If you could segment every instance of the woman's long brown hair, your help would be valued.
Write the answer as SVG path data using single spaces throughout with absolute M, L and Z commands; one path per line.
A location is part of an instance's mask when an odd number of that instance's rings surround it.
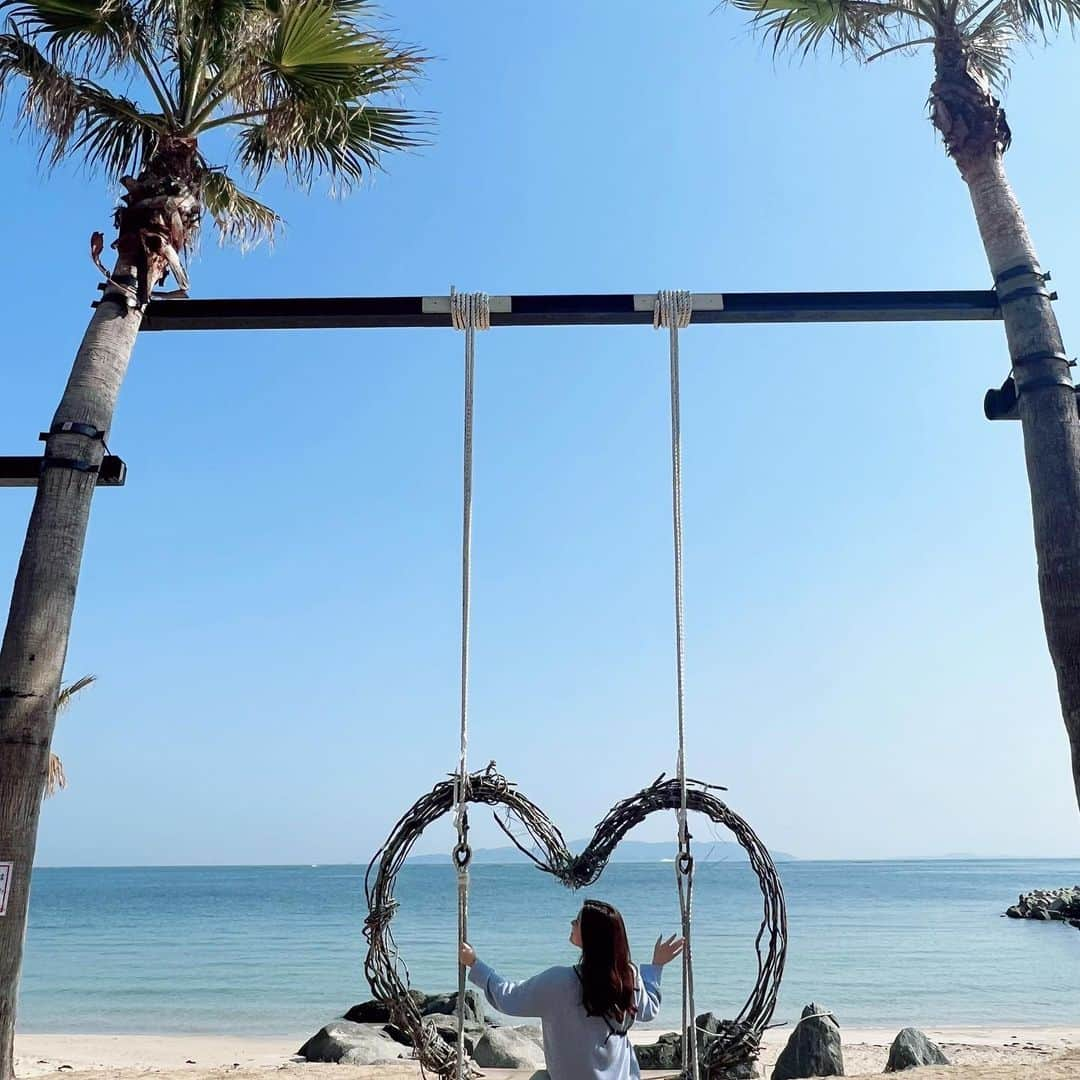
M 579 925 L 582 947 L 582 959 L 580 969 L 583 1005 L 588 1015 L 606 1017 L 622 1023 L 636 1015 L 636 975 L 631 963 L 629 945 L 623 918 L 616 908 L 602 901 L 586 900 L 580 912 Z

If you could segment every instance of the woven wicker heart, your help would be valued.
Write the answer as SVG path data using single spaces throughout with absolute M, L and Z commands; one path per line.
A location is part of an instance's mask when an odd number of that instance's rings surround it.
M 390 925 L 398 905 L 393 893 L 397 875 L 416 841 L 429 825 L 454 809 L 456 783 L 451 779 L 437 785 L 403 816 L 369 866 L 365 884 L 369 911 L 364 930 L 369 946 L 364 968 L 374 996 L 388 1005 L 392 1021 L 411 1036 L 421 1063 L 444 1077 L 456 1074 L 457 1053 L 421 1015 L 408 991 L 407 972 L 399 960 Z M 786 950 L 786 916 L 783 891 L 768 851 L 747 823 L 712 793 L 721 789 L 688 781 L 687 806 L 729 829 L 747 854 L 757 876 L 763 899 L 763 920 L 755 941 L 759 974 L 754 989 L 736 1018 L 725 1022 L 719 1034 L 708 1040 L 701 1063 L 711 1077 L 738 1063 L 756 1058 L 761 1036 L 774 1011 Z M 597 881 L 617 845 L 629 830 L 654 812 L 676 809 L 680 804 L 679 782 L 661 777 L 637 794 L 617 804 L 601 821 L 584 851 L 576 857 L 569 852 L 561 832 L 542 811 L 491 766 L 469 777 L 467 801 L 505 808 L 509 816 L 522 825 L 536 847 L 533 852 L 525 848 L 496 815 L 496 820 L 515 844 L 544 871 L 555 876 L 573 890 Z

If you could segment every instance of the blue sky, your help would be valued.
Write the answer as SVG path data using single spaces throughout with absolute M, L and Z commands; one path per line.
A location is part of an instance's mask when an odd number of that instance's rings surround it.
M 449 330 L 144 335 L 124 387 L 110 445 L 130 463 L 128 487 L 97 494 L 67 670 L 100 678 L 57 729 L 72 786 L 43 809 L 38 861 L 46 865 L 365 861 L 398 816 L 456 762 L 461 338 Z M 690 771 L 730 787 L 730 801 L 773 846 L 810 858 L 884 857 L 961 852 L 1044 856 L 1080 854 L 1064 736 L 1041 625 L 1019 426 L 983 420 L 981 394 L 1007 371 L 1003 330 L 991 324 L 691 328 L 682 338 Z M 192 267 L 195 296 L 445 294 L 449 288 L 526 292 L 986 287 L 989 279 L 964 188 L 925 118 L 929 58 L 894 57 L 864 69 L 826 59 L 777 63 L 734 14 L 687 1 L 664 13 L 643 2 L 437 5 L 397 0 L 389 21 L 436 58 L 408 101 L 437 113 L 437 140 L 344 201 L 265 186 L 290 225 L 276 249 L 241 255 L 206 240 Z M 497 763 L 574 836 L 585 836 L 610 804 L 673 766 L 675 750 L 665 339 L 644 327 L 497 330 L 478 339 L 472 761 Z M 72 169 L 44 178 L 9 120 L 0 147 L 7 205 L 7 369 L 0 411 L 6 453 L 35 453 L 96 293 L 86 240 L 107 223 L 116 192 Z M 1074 341 L 1080 238 L 1073 197 L 1078 162 L 1076 44 L 1020 57 L 1006 103 L 1016 139 L 1007 164 L 1045 264 L 1053 269 L 1066 343 Z M 0 502 L 0 567 L 9 588 L 33 492 L 8 489 Z M 659 819 L 638 830 L 644 840 L 668 836 L 675 824 Z

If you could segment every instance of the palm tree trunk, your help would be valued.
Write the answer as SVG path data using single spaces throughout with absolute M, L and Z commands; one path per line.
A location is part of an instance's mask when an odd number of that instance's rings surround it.
M 0 650 L 0 862 L 12 863 L 7 916 L 0 918 L 0 1080 L 12 1080 L 15 1016 L 39 815 L 48 772 L 52 736 L 92 498 L 120 388 L 152 289 L 171 271 L 182 285 L 187 281 L 178 257 L 199 222 L 199 160 L 196 140 L 185 137 L 163 138 L 138 178 L 121 178 L 127 192 L 116 215 L 118 260 L 112 282 L 132 281 L 134 296 L 125 296 L 117 285 L 110 285 L 84 336 L 46 444 L 46 459 L 62 460 L 41 474 L 16 577 L 8 620 Z M 56 431 L 63 424 L 79 425 L 79 431 Z
M 929 98 L 931 117 L 967 186 L 983 245 L 999 294 L 1019 406 L 1031 500 L 1040 595 L 1047 641 L 1057 677 L 1060 703 L 1071 750 L 1072 772 L 1077 801 L 1080 807 L 1080 425 L 1076 397 L 1058 325 L 1024 218 L 1005 172 L 1003 158 L 1012 138 L 1005 114 L 957 30 L 941 31 L 934 45 L 935 75 Z
M 1033 517 L 1040 594 L 1047 641 L 1056 672 L 1062 712 L 1071 747 L 1072 773 L 1080 806 L 1080 421 L 1067 361 L 1051 357 L 1064 355 L 1061 334 L 1050 301 L 1036 279 L 1012 278 L 1007 290 L 1034 286 L 1033 293 L 1001 304 L 1010 354 L 1014 361 Z M 1026 224 L 1008 180 L 1000 152 L 967 162 L 961 170 L 968 187 L 990 268 L 995 278 L 1016 266 L 1040 266 Z M 1015 358 L 1044 357 L 1015 364 Z
M 0 920 L 0 1080 L 12 1080 L 15 1013 L 39 815 L 47 773 L 57 703 L 96 474 L 69 467 L 49 467 L 42 472 L 15 581 L 9 616 L 0 651 L 0 861 L 13 863 L 7 913 Z M 107 433 L 142 318 L 140 310 L 126 311 L 122 304 L 110 301 L 98 306 L 82 342 L 53 424 L 76 422 Z M 104 453 L 103 440 L 79 434 L 55 434 L 46 442 L 46 455 L 99 467 Z

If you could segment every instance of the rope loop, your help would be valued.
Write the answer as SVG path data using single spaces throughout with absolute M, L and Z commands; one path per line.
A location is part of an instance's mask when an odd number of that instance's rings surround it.
M 488 294 L 482 292 L 472 293 L 459 293 L 452 286 L 450 296 L 450 312 L 453 327 L 458 330 L 488 330 L 490 326 L 490 308 Z
M 679 853 L 676 863 L 677 872 L 685 876 L 691 876 L 694 866 L 694 858 L 690 852 L 687 850 Z
M 685 290 L 662 290 L 657 293 L 654 309 L 653 325 L 654 329 L 666 328 L 675 329 L 683 329 L 690 325 L 693 312 L 693 294 Z

